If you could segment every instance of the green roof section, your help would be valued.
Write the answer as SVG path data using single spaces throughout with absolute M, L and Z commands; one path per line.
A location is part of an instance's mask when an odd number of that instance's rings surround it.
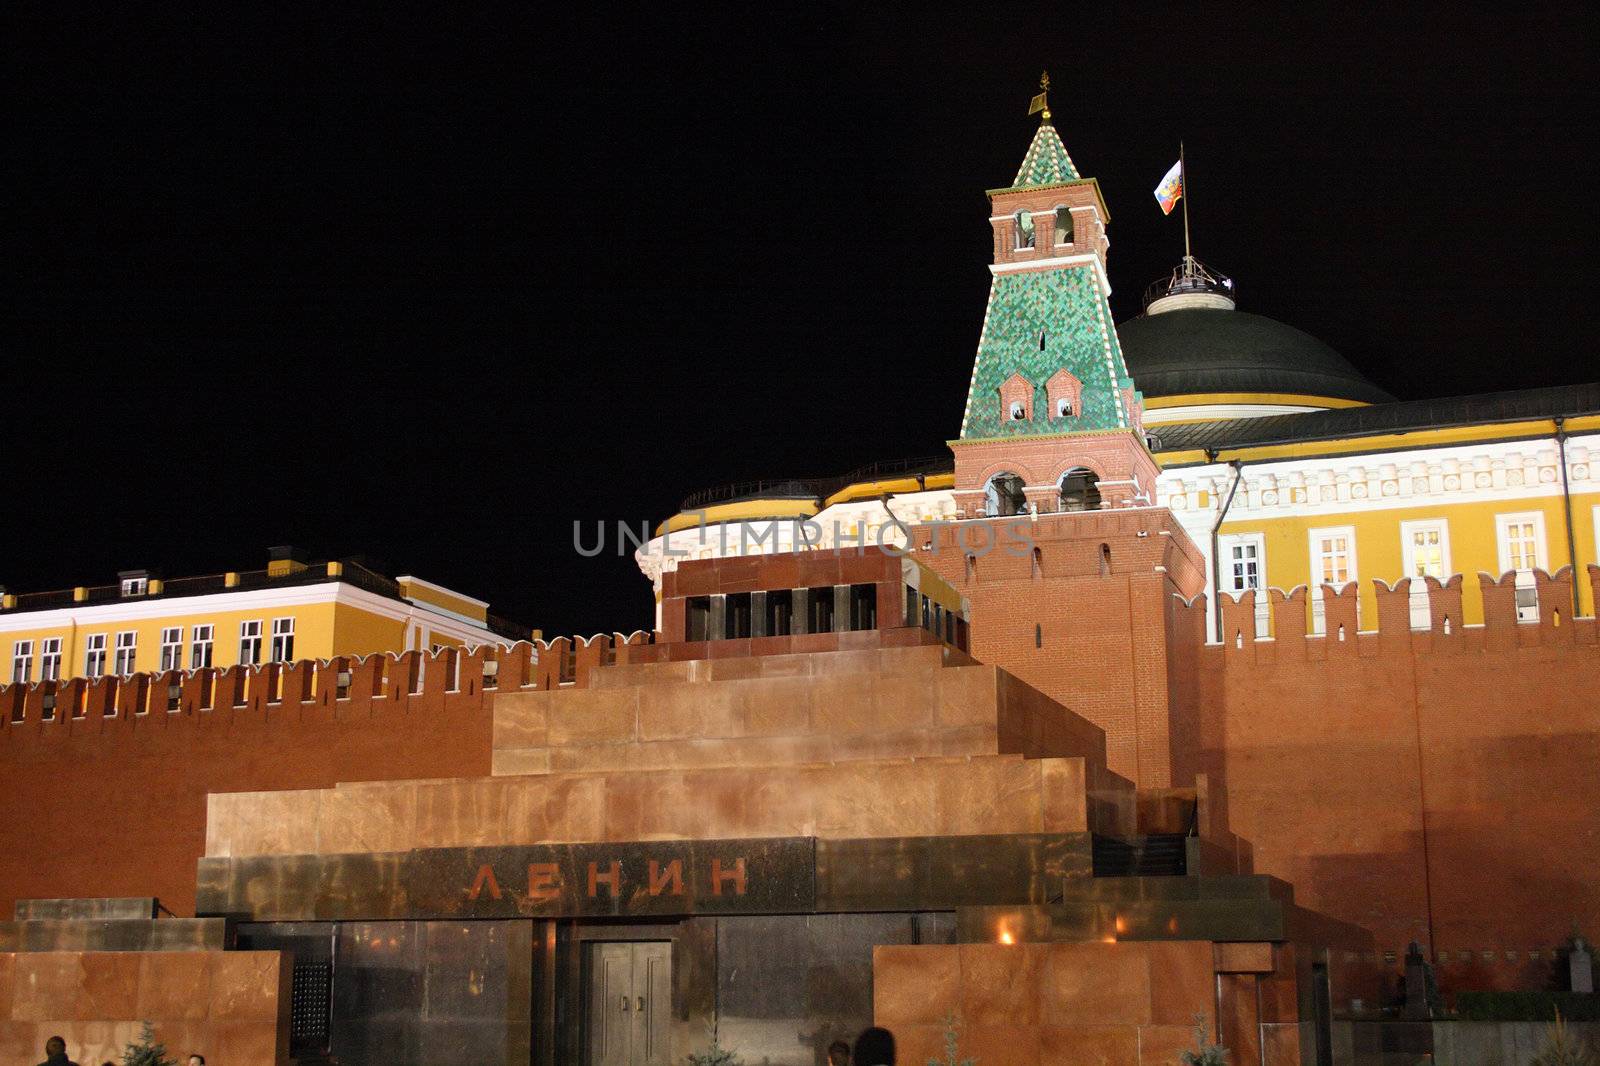
M 1049 185 L 1080 180 L 1080 176 L 1053 125 L 1047 121 L 1041 124 L 1030 146 L 1013 183 L 1013 188 Z
M 998 439 L 1127 428 L 1133 425 L 1121 391 L 1132 387 L 1111 315 L 1094 267 L 1083 264 L 1064 268 L 1001 273 L 995 276 L 975 363 L 960 438 L 964 440 Z M 1046 382 L 1064 368 L 1083 385 L 1079 409 L 1072 417 L 1054 418 L 1048 408 Z M 1015 374 L 1021 374 L 1034 388 L 1033 419 L 1007 419 L 1001 409 L 999 388 Z

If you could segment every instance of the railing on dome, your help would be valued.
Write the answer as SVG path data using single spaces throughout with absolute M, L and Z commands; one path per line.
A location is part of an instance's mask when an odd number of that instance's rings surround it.
M 1142 306 L 1146 308 L 1156 300 L 1169 296 L 1189 294 L 1209 293 L 1236 299 L 1236 288 L 1233 279 L 1213 270 L 1191 256 L 1186 256 L 1168 277 L 1152 282 L 1145 291 Z
M 680 511 L 692 511 L 717 504 L 765 496 L 772 498 L 813 498 L 823 500 L 849 485 L 864 482 L 947 473 L 953 469 L 953 460 L 949 455 L 880 461 L 857 468 L 844 475 L 821 478 L 790 478 L 768 479 L 735 483 L 699 491 L 685 498 L 680 505 Z

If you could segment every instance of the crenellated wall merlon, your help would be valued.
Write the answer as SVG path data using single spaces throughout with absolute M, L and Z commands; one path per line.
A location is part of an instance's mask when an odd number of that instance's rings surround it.
M 1512 571 L 1496 576 L 1481 572 L 1475 578 L 1482 602 L 1484 622 L 1472 625 L 1462 623 L 1464 576 L 1403 578 L 1392 584 L 1373 578 L 1372 585 L 1377 605 L 1376 617 L 1362 617 L 1358 609 L 1358 583 L 1321 587 L 1321 632 L 1310 632 L 1317 617 L 1307 586 L 1269 589 L 1273 636 L 1258 632 L 1257 591 L 1220 597 L 1223 640 L 1210 646 L 1228 656 L 1256 656 L 1258 646 L 1276 646 L 1276 655 L 1315 658 L 1374 654 L 1379 647 L 1450 653 L 1510 650 L 1521 647 L 1595 646 L 1600 638 L 1594 617 L 1573 617 L 1574 587 L 1572 567 L 1563 567 L 1552 573 L 1534 569 L 1521 584 L 1525 604 L 1519 608 L 1518 572 Z M 1186 601 L 1179 597 L 1180 610 L 1205 612 L 1204 597 Z M 1590 564 L 1586 572 L 1592 587 L 1600 594 L 1600 567 Z M 1416 625 L 1420 601 L 1427 604 L 1428 626 Z M 1422 599 L 1413 598 L 1420 580 L 1426 593 Z
M 650 644 L 654 635 L 639 631 L 496 645 L 338 657 L 289 662 L 46 681 L 0 686 L 0 739 L 19 727 L 90 722 L 103 723 L 212 712 L 264 712 L 283 707 L 381 705 L 409 710 L 423 709 L 444 699 L 481 698 L 484 691 L 522 691 L 587 686 L 593 671 L 602 666 L 628 662 L 630 649 Z

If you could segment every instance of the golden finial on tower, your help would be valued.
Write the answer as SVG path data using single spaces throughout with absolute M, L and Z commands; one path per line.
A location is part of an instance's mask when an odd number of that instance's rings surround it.
M 1047 71 L 1043 71 L 1039 84 L 1041 92 L 1032 98 L 1028 114 L 1041 113 L 1041 121 L 1045 123 L 1050 122 L 1051 114 L 1049 110 L 1047 97 L 1050 86 L 1050 79 Z

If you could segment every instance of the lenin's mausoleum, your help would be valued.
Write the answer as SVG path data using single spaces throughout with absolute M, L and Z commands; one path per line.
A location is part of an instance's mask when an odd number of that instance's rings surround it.
M 828 483 L 778 480 L 698 493 L 636 553 L 659 604 L 654 632 L 515 642 L 473 602 L 407 577 L 396 583 L 283 553 L 275 573 L 205 588 L 125 583 L 101 605 L 87 588 L 57 602 L 6 595 L 0 628 L 14 683 L 0 690 L 0 932 L 0 1063 L 34 1062 L 53 1033 L 85 1064 L 117 1057 L 147 1019 L 170 1049 L 223 1065 L 301 1063 L 678 1064 L 716 1040 L 754 1066 L 822 1066 L 829 1045 L 875 1024 L 893 1031 L 902 1063 L 943 1062 L 947 1029 L 981 1066 L 1177 1063 L 1198 1024 L 1240 1064 L 1491 1063 L 1509 1029 L 1454 1016 L 1469 992 L 1578 990 L 1579 932 L 1600 932 L 1600 566 L 1600 386 L 1400 402 L 1365 380 L 1335 351 L 1289 326 L 1238 310 L 1233 284 L 1188 258 L 1133 320 L 1111 320 L 1104 197 L 1074 166 L 1047 113 L 1014 180 L 989 192 L 992 287 L 965 407 L 952 395 L 946 456 L 878 465 Z M 276 616 L 315 595 L 395 621 L 394 636 L 296 657 Z M 162 661 L 136 659 L 133 619 L 161 633 Z M 435 636 L 414 622 L 426 597 Z

